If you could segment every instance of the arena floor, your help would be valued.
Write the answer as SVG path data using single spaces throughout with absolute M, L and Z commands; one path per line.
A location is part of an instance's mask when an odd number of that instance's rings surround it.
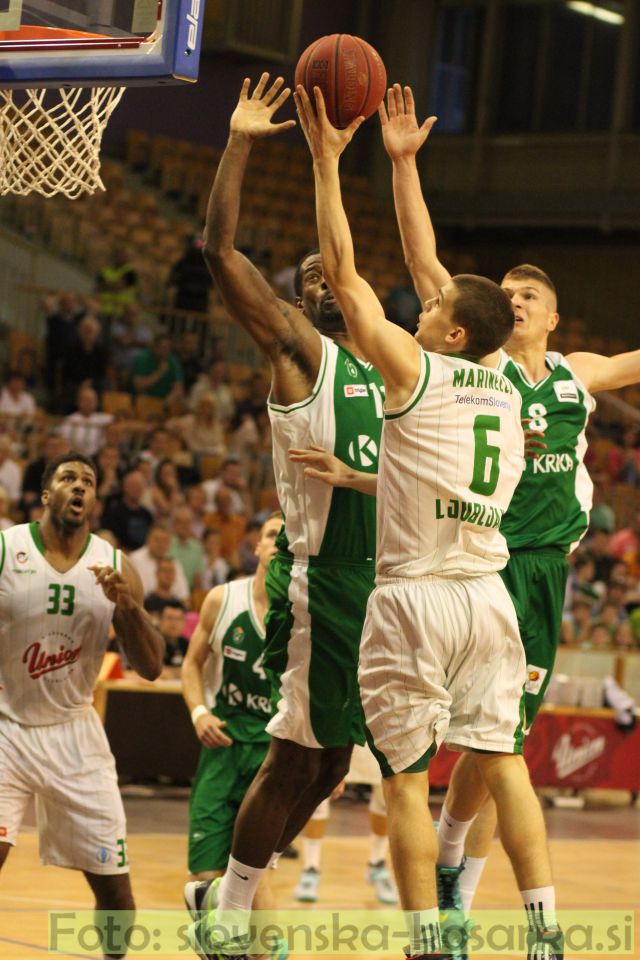
M 548 809 L 546 814 L 560 908 L 584 911 L 617 910 L 635 918 L 635 927 L 640 927 L 640 810 L 629 806 L 628 794 L 589 794 L 587 810 Z M 0 960 L 31 960 L 47 954 L 47 910 L 92 909 L 92 900 L 82 875 L 77 872 L 39 866 L 32 811 L 16 848 L 11 852 L 0 883 Z M 185 871 L 187 790 L 174 788 L 152 789 L 133 787 L 124 789 L 129 825 L 129 844 L 134 890 L 139 909 L 180 910 Z M 378 906 L 364 879 L 368 828 L 366 803 L 346 798 L 333 805 L 328 835 L 323 849 L 321 898 L 313 909 L 377 910 Z M 519 908 L 520 904 L 510 865 L 496 840 L 474 904 L 478 909 Z M 280 907 L 296 907 L 292 894 L 300 868 L 300 860 L 283 860 L 275 875 L 275 888 Z M 632 921 L 626 920 L 621 924 L 621 950 L 612 953 L 606 944 L 595 943 L 591 956 L 640 957 L 640 935 L 637 929 L 631 940 Z M 164 954 L 159 943 L 147 953 L 173 958 L 193 956 L 188 949 Z M 57 955 L 65 957 L 95 956 L 79 949 Z M 373 955 L 402 957 L 400 949 Z M 590 955 L 582 950 L 565 954 L 569 957 Z M 506 950 L 500 956 L 524 956 Z M 437 815 L 440 803 L 433 802 L 432 812 Z M 362 953 L 339 954 L 360 958 Z M 473 956 L 491 955 L 484 951 Z

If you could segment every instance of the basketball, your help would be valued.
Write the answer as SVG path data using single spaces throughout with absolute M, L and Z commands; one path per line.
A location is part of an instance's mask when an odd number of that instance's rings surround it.
M 322 91 L 329 121 L 337 128 L 345 128 L 358 116 L 369 117 L 376 111 L 385 94 L 387 81 L 384 63 L 375 49 L 361 38 L 345 34 L 334 34 L 317 39 L 303 52 L 296 66 L 295 83 L 303 85 L 313 103 L 313 87 L 318 86 Z

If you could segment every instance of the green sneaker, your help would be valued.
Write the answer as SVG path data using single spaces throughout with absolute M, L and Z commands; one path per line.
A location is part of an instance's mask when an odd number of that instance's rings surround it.
M 459 878 L 464 868 L 464 859 L 458 867 L 436 866 L 436 878 L 442 940 L 444 950 L 454 956 L 456 960 L 468 960 L 466 949 L 469 936 L 459 886 Z
M 564 954 L 564 940 L 562 932 L 558 926 L 550 929 L 530 931 L 527 935 L 527 960 L 563 960 Z
M 223 877 L 219 877 L 212 880 L 194 881 L 190 881 L 185 884 L 183 892 L 185 904 L 191 916 L 194 921 L 200 919 L 201 915 L 217 908 L 218 904 L 218 891 Z
M 219 931 L 215 925 L 209 924 L 206 914 L 203 918 L 190 925 L 187 932 L 189 943 L 195 954 L 202 960 L 250 960 L 248 953 L 250 944 L 249 937 L 232 938 L 226 941 L 219 938 Z

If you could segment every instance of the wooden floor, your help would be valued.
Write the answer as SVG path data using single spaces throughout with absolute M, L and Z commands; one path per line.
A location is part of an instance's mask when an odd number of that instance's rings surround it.
M 0 881 L 0 960 L 30 960 L 47 954 L 47 910 L 91 909 L 92 899 L 81 873 L 39 865 L 37 850 L 37 837 L 31 829 L 20 837 L 18 846 L 11 852 Z M 609 838 L 588 839 L 553 838 L 550 842 L 559 902 L 562 908 L 637 910 L 640 899 L 640 830 L 634 829 L 616 840 L 615 820 L 620 814 L 614 809 L 610 813 L 612 827 Z M 183 833 L 134 833 L 130 834 L 129 844 L 134 890 L 138 908 L 182 909 L 181 891 L 185 878 L 186 841 Z M 355 812 L 358 836 L 328 836 L 323 847 L 322 880 L 317 908 L 376 909 L 378 905 L 364 879 L 367 851 L 365 807 Z M 496 840 L 474 905 L 479 908 L 521 907 L 508 862 Z M 300 869 L 300 861 L 282 860 L 275 876 L 275 887 L 280 907 L 296 907 L 291 893 Z M 637 933 L 635 950 L 617 956 L 640 957 L 640 938 Z M 167 957 L 191 957 L 189 950 L 176 954 L 154 954 Z M 378 953 L 376 957 L 401 956 L 400 950 L 389 954 Z M 636 827 L 640 813 L 634 810 L 632 824 Z M 88 956 L 80 950 L 62 956 Z M 636 926 L 640 926 L 640 909 L 636 914 Z

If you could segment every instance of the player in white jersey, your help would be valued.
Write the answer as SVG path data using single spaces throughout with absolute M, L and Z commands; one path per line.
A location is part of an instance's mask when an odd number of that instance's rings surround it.
M 366 720 L 383 773 L 389 818 L 391 848 L 403 908 L 411 915 L 410 956 L 452 955 L 453 950 L 441 941 L 434 869 L 438 843 L 424 803 L 429 759 L 442 739 L 460 749 L 478 750 L 483 778 L 497 803 L 502 834 L 525 902 L 535 890 L 552 887 L 544 823 L 521 753 L 523 691 L 526 673 L 515 608 L 498 574 L 509 556 L 499 526 L 525 466 L 520 397 L 498 368 L 501 347 L 513 330 L 514 318 L 508 297 L 491 280 L 467 276 L 453 277 L 423 309 L 415 339 L 388 321 L 373 290 L 356 271 L 352 240 L 340 193 L 339 157 L 363 119 L 357 119 L 345 130 L 335 130 L 328 122 L 321 92 L 315 88 L 315 111 L 301 85 L 295 90 L 298 113 L 314 159 L 318 229 L 325 273 L 359 349 L 382 373 L 386 388 L 385 415 L 379 471 L 376 587 L 370 598 L 361 646 L 360 681 Z M 528 946 L 533 956 L 546 936 L 545 948 L 557 949 L 561 938 L 553 917 L 547 916 L 548 931 L 533 931 Z
M 21 524 L 0 533 L 0 867 L 4 863 L 16 839 L 29 799 L 35 796 L 42 863 L 83 870 L 101 911 L 133 911 L 134 904 L 128 871 L 125 815 L 117 784 L 115 765 L 102 725 L 92 705 L 94 687 L 108 642 L 108 631 L 111 620 L 131 666 L 144 678 L 154 680 L 161 672 L 164 643 L 144 609 L 140 579 L 128 560 L 106 541 L 90 533 L 89 520 L 96 501 L 96 470 L 91 460 L 73 451 L 54 460 L 48 465 L 42 480 L 43 517 L 39 523 Z M 122 956 L 127 948 L 116 938 L 110 956 Z
M 536 266 L 525 264 L 508 270 L 501 285 L 512 301 L 516 322 L 499 367 L 523 398 L 523 413 L 531 428 L 544 434 L 543 452 L 528 465 L 505 520 L 504 529 L 511 556 L 502 576 L 521 611 L 521 633 L 527 659 L 526 723 L 530 730 L 552 674 L 559 639 L 568 566 L 567 557 L 586 532 L 593 487 L 584 463 L 587 419 L 595 406 L 592 392 L 620 388 L 640 381 L 640 350 L 609 357 L 580 351 L 563 356 L 548 350 L 548 336 L 559 324 L 556 288 L 547 274 Z M 380 111 L 384 143 L 393 164 L 394 197 L 405 257 L 420 299 L 431 297 L 451 276 L 438 257 L 436 238 L 418 175 L 416 155 L 426 140 L 436 118 L 431 116 L 418 126 L 412 90 L 395 83 Z M 473 756 L 465 754 L 456 765 L 453 777 L 456 794 L 465 800 L 452 816 L 440 819 L 439 839 L 443 848 L 443 870 L 458 870 L 466 833 L 468 855 L 460 882 L 466 909 L 470 906 L 495 830 L 495 809 L 478 774 Z M 483 802 L 482 811 L 471 827 L 472 817 Z

